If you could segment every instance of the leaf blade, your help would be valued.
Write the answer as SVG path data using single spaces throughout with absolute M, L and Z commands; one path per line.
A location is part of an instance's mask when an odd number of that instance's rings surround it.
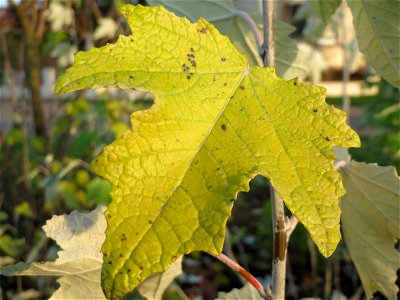
M 400 43 L 400 28 L 398 25 L 400 18 L 400 1 L 385 0 L 377 2 L 373 0 L 356 0 L 352 1 L 348 1 L 348 3 L 353 15 L 353 22 L 356 29 L 357 38 L 360 47 L 360 51 L 365 55 L 367 60 L 382 77 L 395 87 L 400 88 L 400 50 L 398 46 Z
M 394 167 L 381 167 L 375 164 L 360 163 L 352 161 L 340 169 L 347 194 L 341 200 L 343 232 L 347 247 L 361 279 L 368 298 L 372 298 L 375 291 L 379 291 L 389 299 L 396 298 L 398 289 L 395 283 L 397 277 L 396 273 L 400 266 L 400 255 L 395 247 L 396 239 L 400 239 L 400 218 L 398 213 L 400 209 L 400 194 L 398 189 L 400 182 Z
M 122 81 L 121 87 L 133 86 L 153 91 L 156 96 L 155 105 L 147 111 L 134 113 L 132 117 L 133 130 L 128 131 L 118 140 L 104 149 L 103 153 L 93 164 L 93 170 L 113 184 L 112 196 L 113 200 L 107 211 L 107 237 L 102 250 L 105 256 L 102 273 L 103 287 L 108 298 L 117 298 L 127 293 L 152 274 L 164 271 L 177 257 L 195 250 L 201 250 L 216 255 L 221 251 L 225 233 L 225 225 L 238 192 L 248 190 L 249 180 L 258 174 L 266 176 L 282 196 L 289 208 L 308 229 L 324 255 L 330 256 L 340 238 L 338 199 L 344 192 L 339 175 L 334 171 L 332 145 L 358 146 L 359 138 L 345 123 L 345 114 L 324 103 L 325 93 L 324 88 L 301 84 L 297 80 L 285 81 L 277 77 L 273 68 L 249 68 L 247 61 L 214 27 L 203 20 L 192 24 L 169 13 L 162 7 L 147 8 L 124 6 L 125 13 L 132 28 L 134 43 L 131 49 L 122 49 L 132 55 L 129 64 L 138 64 L 143 72 L 135 74 L 134 81 Z M 93 82 L 86 82 L 81 77 L 73 78 L 82 66 L 96 75 L 96 67 L 104 71 L 103 60 L 112 61 L 109 50 L 111 45 L 92 51 L 97 58 L 89 62 L 90 55 L 77 57 L 76 67 L 72 67 L 60 81 L 58 87 L 60 91 L 91 86 Z M 136 54 L 150 40 L 151 49 L 161 40 L 173 43 L 177 57 L 168 61 L 172 50 L 167 47 L 156 47 L 157 51 Z M 169 29 L 182 26 L 192 35 L 188 40 Z M 167 30 L 158 37 L 150 23 L 167 24 Z M 95 84 L 109 82 L 110 74 L 99 73 Z M 157 73 L 152 69 L 161 59 L 167 63 Z M 190 62 L 192 72 L 183 67 L 182 60 Z M 145 26 L 148 30 L 140 28 L 142 19 L 150 20 Z M 118 64 L 110 63 L 111 73 L 118 69 Z M 149 62 L 139 57 L 149 54 Z M 69 82 L 76 82 L 75 86 L 68 86 Z M 116 84 L 118 80 L 112 78 L 111 83 Z M 128 40 L 133 37 L 125 37 L 120 40 Z

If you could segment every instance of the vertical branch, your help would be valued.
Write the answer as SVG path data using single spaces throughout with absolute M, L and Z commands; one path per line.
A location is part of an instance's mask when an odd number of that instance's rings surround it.
M 272 215 L 273 229 L 273 259 L 272 282 L 272 295 L 273 299 L 284 299 L 285 297 L 286 260 L 288 237 L 286 229 L 292 226 L 287 226 L 284 211 L 284 204 L 282 199 L 278 193 L 271 186 Z M 273 67 L 275 59 L 274 44 L 274 0 L 262 0 L 263 22 L 263 34 L 264 38 L 263 49 L 263 58 L 265 67 Z
M 272 191 L 271 193 L 272 209 L 273 235 L 273 250 L 272 289 L 272 293 L 273 299 L 285 299 L 285 290 L 286 268 L 286 259 L 288 239 L 286 232 L 284 209 L 284 204 L 282 199 L 275 189 L 271 187 Z
M 11 60 L 10 60 L 8 48 L 5 31 L 0 31 L 0 38 L 2 49 L 1 48 L 4 58 L 4 68 L 7 75 L 8 86 L 9 90 L 11 103 L 12 111 L 13 112 L 15 112 L 17 108 L 17 104 L 16 85 L 15 78 L 13 69 L 11 65 Z
M 350 77 L 349 62 L 349 47 L 347 39 L 348 39 L 347 34 L 347 26 L 345 18 L 345 6 L 342 4 L 340 8 L 340 18 L 342 26 L 342 39 L 343 61 L 343 73 L 342 77 L 343 81 L 342 90 L 342 101 L 343 109 L 347 115 L 347 122 L 349 123 L 351 105 L 351 101 L 348 92 L 348 85 Z
M 41 80 L 40 75 L 40 53 L 39 49 L 40 41 L 37 36 L 35 25 L 31 16 L 32 11 L 36 11 L 36 1 L 23 1 L 18 5 L 16 7 L 16 13 L 23 29 L 23 32 L 26 44 L 25 51 L 27 60 L 25 64 L 25 70 L 31 93 L 31 101 L 35 125 L 36 134 L 44 139 L 47 152 L 49 148 L 49 143 L 46 118 L 45 115 L 44 105 L 40 93 Z
M 272 67 L 275 65 L 274 38 L 274 0 L 262 0 L 263 26 L 263 35 L 264 37 L 263 50 L 264 67 Z

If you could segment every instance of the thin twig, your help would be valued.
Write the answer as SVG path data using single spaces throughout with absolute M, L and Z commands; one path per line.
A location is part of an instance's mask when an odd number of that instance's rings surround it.
M 236 262 L 238 262 L 234 254 L 230 240 L 230 232 L 228 228 L 226 228 L 226 232 L 224 244 L 224 251 L 230 259 L 231 259 Z M 243 284 L 245 284 L 246 281 L 241 275 L 235 272 L 235 274 L 237 274 L 239 279 L 242 283 Z
M 293 214 L 289 219 L 287 216 L 286 221 L 286 232 L 287 242 L 288 242 L 291 235 L 294 230 L 298 224 L 298 220 Z
M 215 257 L 226 265 L 233 270 L 238 273 L 246 279 L 250 284 L 254 286 L 260 295 L 262 297 L 265 299 L 269 299 L 270 297 L 264 289 L 261 283 L 249 272 L 237 263 L 222 253 L 220 255 L 216 256 Z
M 347 25 L 345 21 L 345 7 L 342 3 L 340 10 L 340 16 L 342 27 L 342 38 L 343 60 L 343 84 L 342 95 L 343 109 L 347 115 L 347 122 L 349 123 L 351 104 L 351 100 L 348 94 L 348 85 L 350 77 L 349 60 L 349 49 L 347 38 Z
M 262 54 L 262 37 L 259 30 L 257 25 L 254 21 L 245 11 L 239 10 L 237 11 L 236 11 L 234 15 L 240 17 L 241 19 L 245 21 L 252 31 L 253 34 L 256 40 L 257 46 L 259 50 L 260 54 Z

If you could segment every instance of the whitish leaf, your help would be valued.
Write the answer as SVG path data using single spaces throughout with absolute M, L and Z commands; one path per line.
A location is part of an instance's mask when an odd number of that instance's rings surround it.
M 62 3 L 55 1 L 51 1 L 49 5 L 48 16 L 47 14 L 47 19 L 50 23 L 52 32 L 53 31 L 61 31 L 72 25 L 74 21 L 74 11 L 67 5 L 63 5 Z
M 353 15 L 353 21 L 355 28 L 360 50 L 365 56 L 367 60 L 380 75 L 391 84 L 396 87 L 400 87 L 400 19 L 400 0 L 350 0 L 348 3 Z
M 107 38 L 109 39 L 114 37 L 117 31 L 118 27 L 117 23 L 110 17 L 106 17 L 108 18 L 100 18 L 98 21 L 99 23 L 95 30 L 93 34 L 93 39 L 96 40 Z
M 360 163 L 352 161 L 340 169 L 347 195 L 341 199 L 342 223 L 344 238 L 350 254 L 359 274 L 368 298 L 371 299 L 374 292 L 379 291 L 389 299 L 396 299 L 398 290 L 396 283 L 396 272 L 400 267 L 400 254 L 395 248 L 396 239 L 400 239 L 400 182 L 394 167 L 381 167 L 375 164 Z
M 0 273 L 7 276 L 54 276 L 61 277 L 56 281 L 60 284 L 60 288 L 52 295 L 51 299 L 105 299 L 100 282 L 100 272 L 103 260 L 100 250 L 105 238 L 106 221 L 104 215 L 105 207 L 99 207 L 86 215 L 75 211 L 68 215 L 55 216 L 45 224 L 43 228 L 47 236 L 55 240 L 60 246 L 62 250 L 58 252 L 58 258 L 55 262 L 34 263 L 28 264 L 20 263 L 2 268 Z
M 163 294 L 165 290 L 176 277 L 182 274 L 182 257 L 181 257 L 175 261 L 168 270 L 163 273 L 158 273 L 153 275 L 143 282 L 138 288 L 139 292 L 143 296 L 147 299 L 152 300 L 161 299 Z
M 132 30 L 132 36 L 121 36 L 115 44 L 77 54 L 74 66 L 67 70 L 56 86 L 57 92 L 66 92 L 82 88 L 107 86 L 131 87 L 155 92 L 155 104 L 151 109 L 134 113 L 131 118 L 134 129 L 124 133 L 120 139 L 104 149 L 102 155 L 92 164 L 94 171 L 112 183 L 112 202 L 107 211 L 107 237 L 102 249 L 105 255 L 102 274 L 104 290 L 110 298 L 120 297 L 134 288 L 150 275 L 164 271 L 180 256 L 191 251 L 200 250 L 216 255 L 220 253 L 224 239 L 226 222 L 237 194 L 249 189 L 249 181 L 258 174 L 266 176 L 281 195 L 288 207 L 307 228 L 323 255 L 330 256 L 340 239 L 338 198 L 344 194 L 341 178 L 334 168 L 332 146 L 359 146 L 359 137 L 346 125 L 344 113 L 325 103 L 325 88 L 302 84 L 296 80 L 286 81 L 276 76 L 273 68 L 250 67 L 247 58 L 203 18 L 193 25 L 185 18 L 179 18 L 161 7 L 126 6 L 121 8 Z
M 231 291 L 227 293 L 223 292 L 219 292 L 217 297 L 216 300 L 241 300 L 248 299 L 257 300 L 261 300 L 263 299 L 258 292 L 253 286 L 248 283 L 247 283 L 240 289 L 234 289 Z

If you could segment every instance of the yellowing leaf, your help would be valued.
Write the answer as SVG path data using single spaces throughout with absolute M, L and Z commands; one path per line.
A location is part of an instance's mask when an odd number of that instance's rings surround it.
M 400 18 L 400 0 L 350 0 L 348 3 L 353 15 L 353 22 L 356 29 L 357 37 L 361 52 L 365 55 L 367 60 L 382 77 L 395 87 L 400 88 L 400 28 L 399 24 Z
M 138 288 L 141 295 L 147 299 L 152 300 L 162 299 L 162 296 L 165 290 L 178 275 L 182 274 L 182 257 L 181 257 L 175 261 L 168 270 L 163 273 L 158 273 L 150 277 L 143 282 Z
M 359 274 L 368 298 L 371 299 L 374 292 L 379 291 L 389 299 L 397 299 L 398 288 L 395 282 L 397 278 L 396 272 L 400 267 L 400 254 L 395 247 L 396 239 L 400 240 L 400 181 L 394 167 L 381 167 L 375 164 L 360 163 L 352 161 L 340 169 L 347 195 L 341 199 L 343 233 L 346 244 L 353 261 Z
M 121 36 L 115 44 L 77 54 L 75 63 L 57 83 L 56 90 L 61 93 L 84 88 L 107 86 L 133 87 L 155 93 L 155 103 L 152 109 L 132 114 L 132 129 L 111 145 L 105 148 L 102 154 L 93 164 L 94 171 L 112 183 L 112 202 L 107 211 L 107 237 L 102 249 L 105 255 L 102 276 L 104 290 L 108 298 L 117 298 L 127 293 L 152 274 L 166 270 L 177 257 L 195 250 L 203 250 L 215 255 L 220 254 L 225 234 L 225 225 L 238 192 L 249 190 L 248 181 L 258 174 L 266 176 L 282 197 L 288 207 L 306 227 L 323 254 L 329 257 L 340 239 L 338 198 L 344 194 L 340 176 L 334 169 L 332 146 L 359 146 L 359 138 L 345 123 L 345 114 L 324 103 L 325 88 L 302 84 L 296 80 L 286 81 L 277 77 L 273 68 L 249 67 L 246 57 L 238 52 L 226 37 L 221 35 L 212 25 L 202 19 L 193 25 L 186 18 L 179 18 L 160 7 L 126 6 L 122 7 L 121 12 L 125 15 L 132 30 L 132 36 Z
M 7 276 L 56 276 L 60 277 L 57 281 L 60 285 L 59 289 L 55 291 L 50 299 L 105 299 L 100 282 L 100 273 L 102 262 L 101 246 L 105 238 L 106 221 L 103 214 L 105 207 L 100 207 L 88 214 L 84 214 L 74 211 L 69 215 L 55 216 L 45 224 L 43 228 L 47 236 L 53 239 L 64 249 L 58 252 L 58 258 L 55 262 L 33 263 L 29 264 L 19 263 L 15 265 L 3 267 L 0 273 Z

